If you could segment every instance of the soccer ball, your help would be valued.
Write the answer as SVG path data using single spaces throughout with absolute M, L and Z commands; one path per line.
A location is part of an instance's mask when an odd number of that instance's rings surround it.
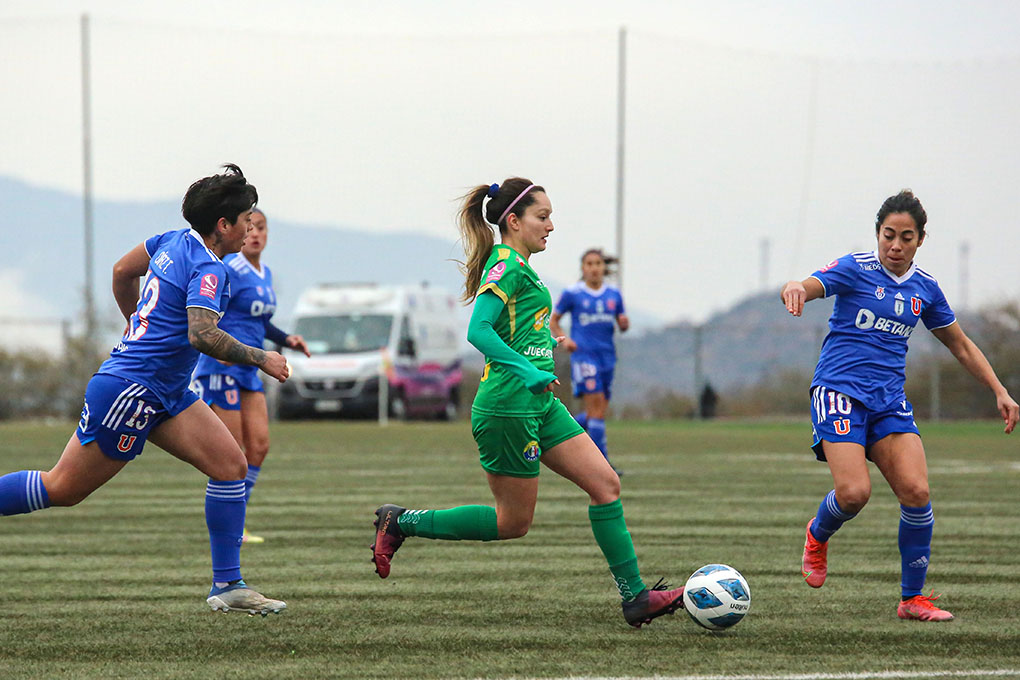
M 683 598 L 686 611 L 697 624 L 709 630 L 721 630 L 731 627 L 743 619 L 749 610 L 751 601 L 749 585 L 744 577 L 730 566 L 721 564 L 709 564 L 695 571 L 686 582 Z

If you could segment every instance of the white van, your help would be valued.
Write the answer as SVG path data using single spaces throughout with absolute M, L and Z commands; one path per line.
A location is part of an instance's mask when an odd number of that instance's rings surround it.
M 458 337 L 464 333 L 458 322 L 456 298 L 447 292 L 427 286 L 385 286 L 369 284 L 321 284 L 305 290 L 299 297 L 291 322 L 292 333 L 303 335 L 312 357 L 287 349 L 283 350 L 291 366 L 292 376 L 277 390 L 277 416 L 284 419 L 318 414 L 345 413 L 370 416 L 379 414 L 380 375 L 387 375 L 388 411 L 395 417 L 437 417 L 452 419 L 457 413 L 462 376 Z

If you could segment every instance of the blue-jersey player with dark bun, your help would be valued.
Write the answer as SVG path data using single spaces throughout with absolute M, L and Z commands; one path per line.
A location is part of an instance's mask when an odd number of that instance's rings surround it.
M 827 547 L 830 536 L 862 510 L 871 494 L 868 459 L 878 467 L 901 504 L 898 541 L 901 558 L 901 600 L 896 611 L 899 618 L 926 621 L 950 621 L 954 615 L 934 604 L 938 596 L 922 594 L 931 555 L 934 516 L 930 499 L 925 454 L 909 401 L 904 392 L 907 340 L 921 321 L 970 373 L 993 392 L 1008 435 L 1016 426 L 1020 410 L 977 345 L 963 332 L 936 279 L 914 264 L 914 255 L 925 239 L 926 212 L 912 192 L 905 190 L 883 202 L 876 219 L 877 248 L 870 252 L 851 253 L 833 261 L 803 281 L 789 281 L 780 294 L 789 314 L 800 316 L 806 301 L 834 295 L 836 300 L 811 386 L 811 407 L 815 455 L 829 466 L 835 486 L 822 500 L 815 516 L 808 522 L 801 572 L 810 587 L 822 587 L 827 573 Z
M 562 292 L 549 323 L 554 336 L 564 335 L 559 321 L 566 313 L 571 315 L 570 336 L 562 346 L 571 353 L 572 380 L 574 395 L 582 398 L 583 411 L 574 417 L 588 433 L 604 456 L 609 461 L 605 422 L 616 362 L 614 336 L 617 326 L 622 333 L 630 327 L 620 290 L 606 282 L 607 268 L 612 260 L 599 249 L 593 248 L 585 251 L 581 258 L 582 279 Z M 622 473 L 613 465 L 614 472 Z
M 244 452 L 248 467 L 245 481 L 246 501 L 249 501 L 269 448 L 268 412 L 263 384 L 256 366 L 227 363 L 202 354 L 193 374 L 191 388 L 225 424 Z M 250 230 L 240 253 L 227 255 L 223 260 L 228 272 L 231 297 L 218 327 L 244 344 L 262 348 L 265 338 L 278 345 L 300 350 L 311 356 L 302 336 L 288 334 L 274 325 L 271 320 L 276 310 L 276 300 L 272 271 L 260 260 L 268 240 L 268 224 L 265 215 L 258 207 L 252 213 Z M 243 543 L 262 543 L 265 539 L 249 532 L 246 527 L 243 534 Z
M 54 506 L 74 506 L 108 481 L 141 452 L 146 439 L 208 475 L 205 510 L 212 557 L 213 585 L 206 602 L 215 610 L 265 614 L 284 610 L 286 603 L 265 597 L 246 585 L 241 576 L 240 549 L 245 512 L 245 457 L 225 425 L 187 388 L 199 351 L 232 363 L 253 365 L 282 382 L 290 372 L 283 355 L 243 344 L 216 326 L 231 296 L 224 256 L 242 249 L 258 194 L 236 165 L 226 165 L 224 173 L 200 179 L 187 190 L 181 212 L 191 227 L 154 235 L 121 257 L 113 268 L 113 294 L 128 324 L 123 337 L 87 385 L 80 422 L 55 466 L 49 471 L 20 471 L 0 477 L 0 515 L 22 514 Z

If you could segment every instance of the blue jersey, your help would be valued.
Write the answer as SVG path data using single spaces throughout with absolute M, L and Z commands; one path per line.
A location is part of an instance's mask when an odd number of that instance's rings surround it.
M 905 399 L 904 390 L 907 341 L 920 319 L 929 330 L 946 327 L 955 322 L 955 316 L 936 280 L 913 263 L 903 276 L 897 276 L 883 267 L 875 251 L 847 254 L 811 275 L 822 283 L 826 296 L 837 295 L 811 387 L 822 385 L 857 399 L 870 409 L 879 410 Z
M 149 268 L 144 279 L 136 311 L 130 318 L 128 330 L 97 373 L 114 375 L 136 382 L 150 389 L 163 403 L 171 415 L 176 415 L 188 388 L 189 380 L 199 352 L 189 343 L 187 307 L 201 307 L 219 314 L 229 301 L 229 284 L 225 265 L 205 244 L 197 232 L 187 228 L 155 236 L 145 241 L 144 246 L 150 257 Z
M 242 254 L 236 253 L 224 258 L 230 280 L 230 300 L 218 327 L 245 345 L 262 348 L 267 331 L 267 325 L 276 310 L 276 298 L 273 288 L 272 273 L 268 267 L 255 268 Z M 194 371 L 195 376 L 249 372 L 253 369 L 257 374 L 258 368 L 246 365 L 229 367 L 213 358 L 202 354 Z
M 615 365 L 615 348 L 613 340 L 617 316 L 625 313 L 622 296 L 619 290 L 612 286 L 604 285 L 597 290 L 590 289 L 583 281 L 574 284 L 563 291 L 555 307 L 555 312 L 561 315 L 571 313 L 571 326 L 570 335 L 579 348 L 575 353 L 593 358 L 604 367 L 611 367 Z

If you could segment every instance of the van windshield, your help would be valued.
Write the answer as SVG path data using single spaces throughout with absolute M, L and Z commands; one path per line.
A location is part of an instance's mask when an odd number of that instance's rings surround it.
M 312 354 L 331 354 L 354 353 L 378 350 L 388 345 L 393 321 L 393 316 L 382 314 L 343 314 L 337 315 L 301 317 L 297 321 L 294 333 L 303 336 Z

